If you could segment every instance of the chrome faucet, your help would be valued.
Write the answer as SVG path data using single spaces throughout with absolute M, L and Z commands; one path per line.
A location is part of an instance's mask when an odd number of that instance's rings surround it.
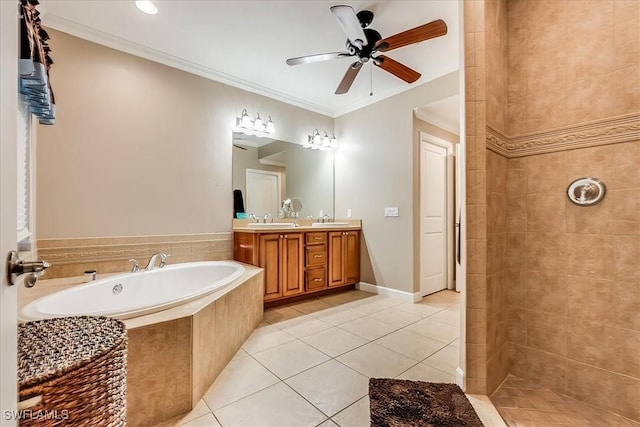
M 137 260 L 132 258 L 127 261 L 134 263 L 133 264 L 131 272 L 133 272 L 134 273 L 139 271 L 140 270 L 138 261 Z
M 155 268 L 155 264 L 157 259 L 160 258 L 160 261 L 159 268 L 162 268 L 166 266 L 166 262 L 168 257 L 170 256 L 169 254 L 161 253 L 154 253 L 150 258 L 145 268 L 146 272 L 154 269 Z
M 267 219 L 272 218 L 272 215 L 270 213 L 266 213 L 263 218 L 263 223 L 266 223 L 267 221 Z M 273 218 L 272 221 L 273 223 Z
M 324 214 L 322 218 L 322 219 L 321 223 L 322 222 L 324 223 L 329 222 L 330 216 L 328 214 Z

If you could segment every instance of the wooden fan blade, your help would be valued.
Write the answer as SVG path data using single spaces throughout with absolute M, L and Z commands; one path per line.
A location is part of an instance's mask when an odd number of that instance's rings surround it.
M 357 75 L 362 67 L 362 62 L 354 62 L 348 69 L 338 87 L 335 92 L 335 94 L 344 94 L 348 92 L 351 86 Z
M 406 66 L 401 63 L 396 61 L 389 57 L 382 55 L 374 58 L 374 64 L 408 83 L 412 83 L 418 80 L 421 76 L 421 74 L 414 70 Z
M 437 20 L 394 35 L 380 40 L 376 44 L 374 50 L 385 52 L 394 49 L 444 35 L 447 33 L 447 24 L 442 20 Z
M 336 59 L 353 56 L 346 52 L 330 52 L 332 53 L 327 53 L 311 55 L 304 56 L 287 59 L 286 62 L 289 65 L 296 65 L 317 62 Z
M 330 9 L 338 21 L 341 27 L 347 36 L 349 40 L 353 45 L 361 47 L 367 45 L 367 38 L 364 32 L 355 12 L 351 6 L 343 5 L 338 5 L 330 7 Z

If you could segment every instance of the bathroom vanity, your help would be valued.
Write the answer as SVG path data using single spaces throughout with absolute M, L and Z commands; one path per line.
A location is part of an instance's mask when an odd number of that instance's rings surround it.
M 262 227 L 255 225 L 234 226 L 234 260 L 264 268 L 264 305 L 274 305 L 287 301 L 336 289 L 352 288 L 360 280 L 360 239 L 361 229 L 359 221 L 350 221 L 339 226 L 302 224 L 294 228 L 280 228 L 276 225 L 270 228 L 269 223 Z

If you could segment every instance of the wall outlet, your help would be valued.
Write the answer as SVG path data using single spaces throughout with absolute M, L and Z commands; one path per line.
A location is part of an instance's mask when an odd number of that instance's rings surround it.
M 347 209 L 347 218 L 351 218 L 352 216 L 352 211 L 349 207 L 349 209 Z
M 384 216 L 387 217 L 398 217 L 399 215 L 399 208 L 397 207 L 385 207 L 384 210 Z

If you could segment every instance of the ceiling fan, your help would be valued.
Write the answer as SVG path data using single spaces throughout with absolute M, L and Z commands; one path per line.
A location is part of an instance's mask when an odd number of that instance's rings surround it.
M 337 5 L 330 8 L 348 38 L 346 42 L 346 51 L 325 53 L 292 58 L 286 60 L 287 65 L 296 65 L 349 57 L 357 57 L 357 61 L 350 65 L 334 94 L 343 94 L 347 93 L 363 65 L 371 60 L 373 64 L 392 74 L 408 83 L 413 83 L 421 77 L 420 73 L 389 57 L 378 53 L 388 51 L 447 34 L 447 27 L 445 22 L 439 19 L 403 32 L 384 38 L 376 30 L 369 28 L 374 16 L 373 12 L 364 9 L 356 14 L 351 6 L 343 5 Z

